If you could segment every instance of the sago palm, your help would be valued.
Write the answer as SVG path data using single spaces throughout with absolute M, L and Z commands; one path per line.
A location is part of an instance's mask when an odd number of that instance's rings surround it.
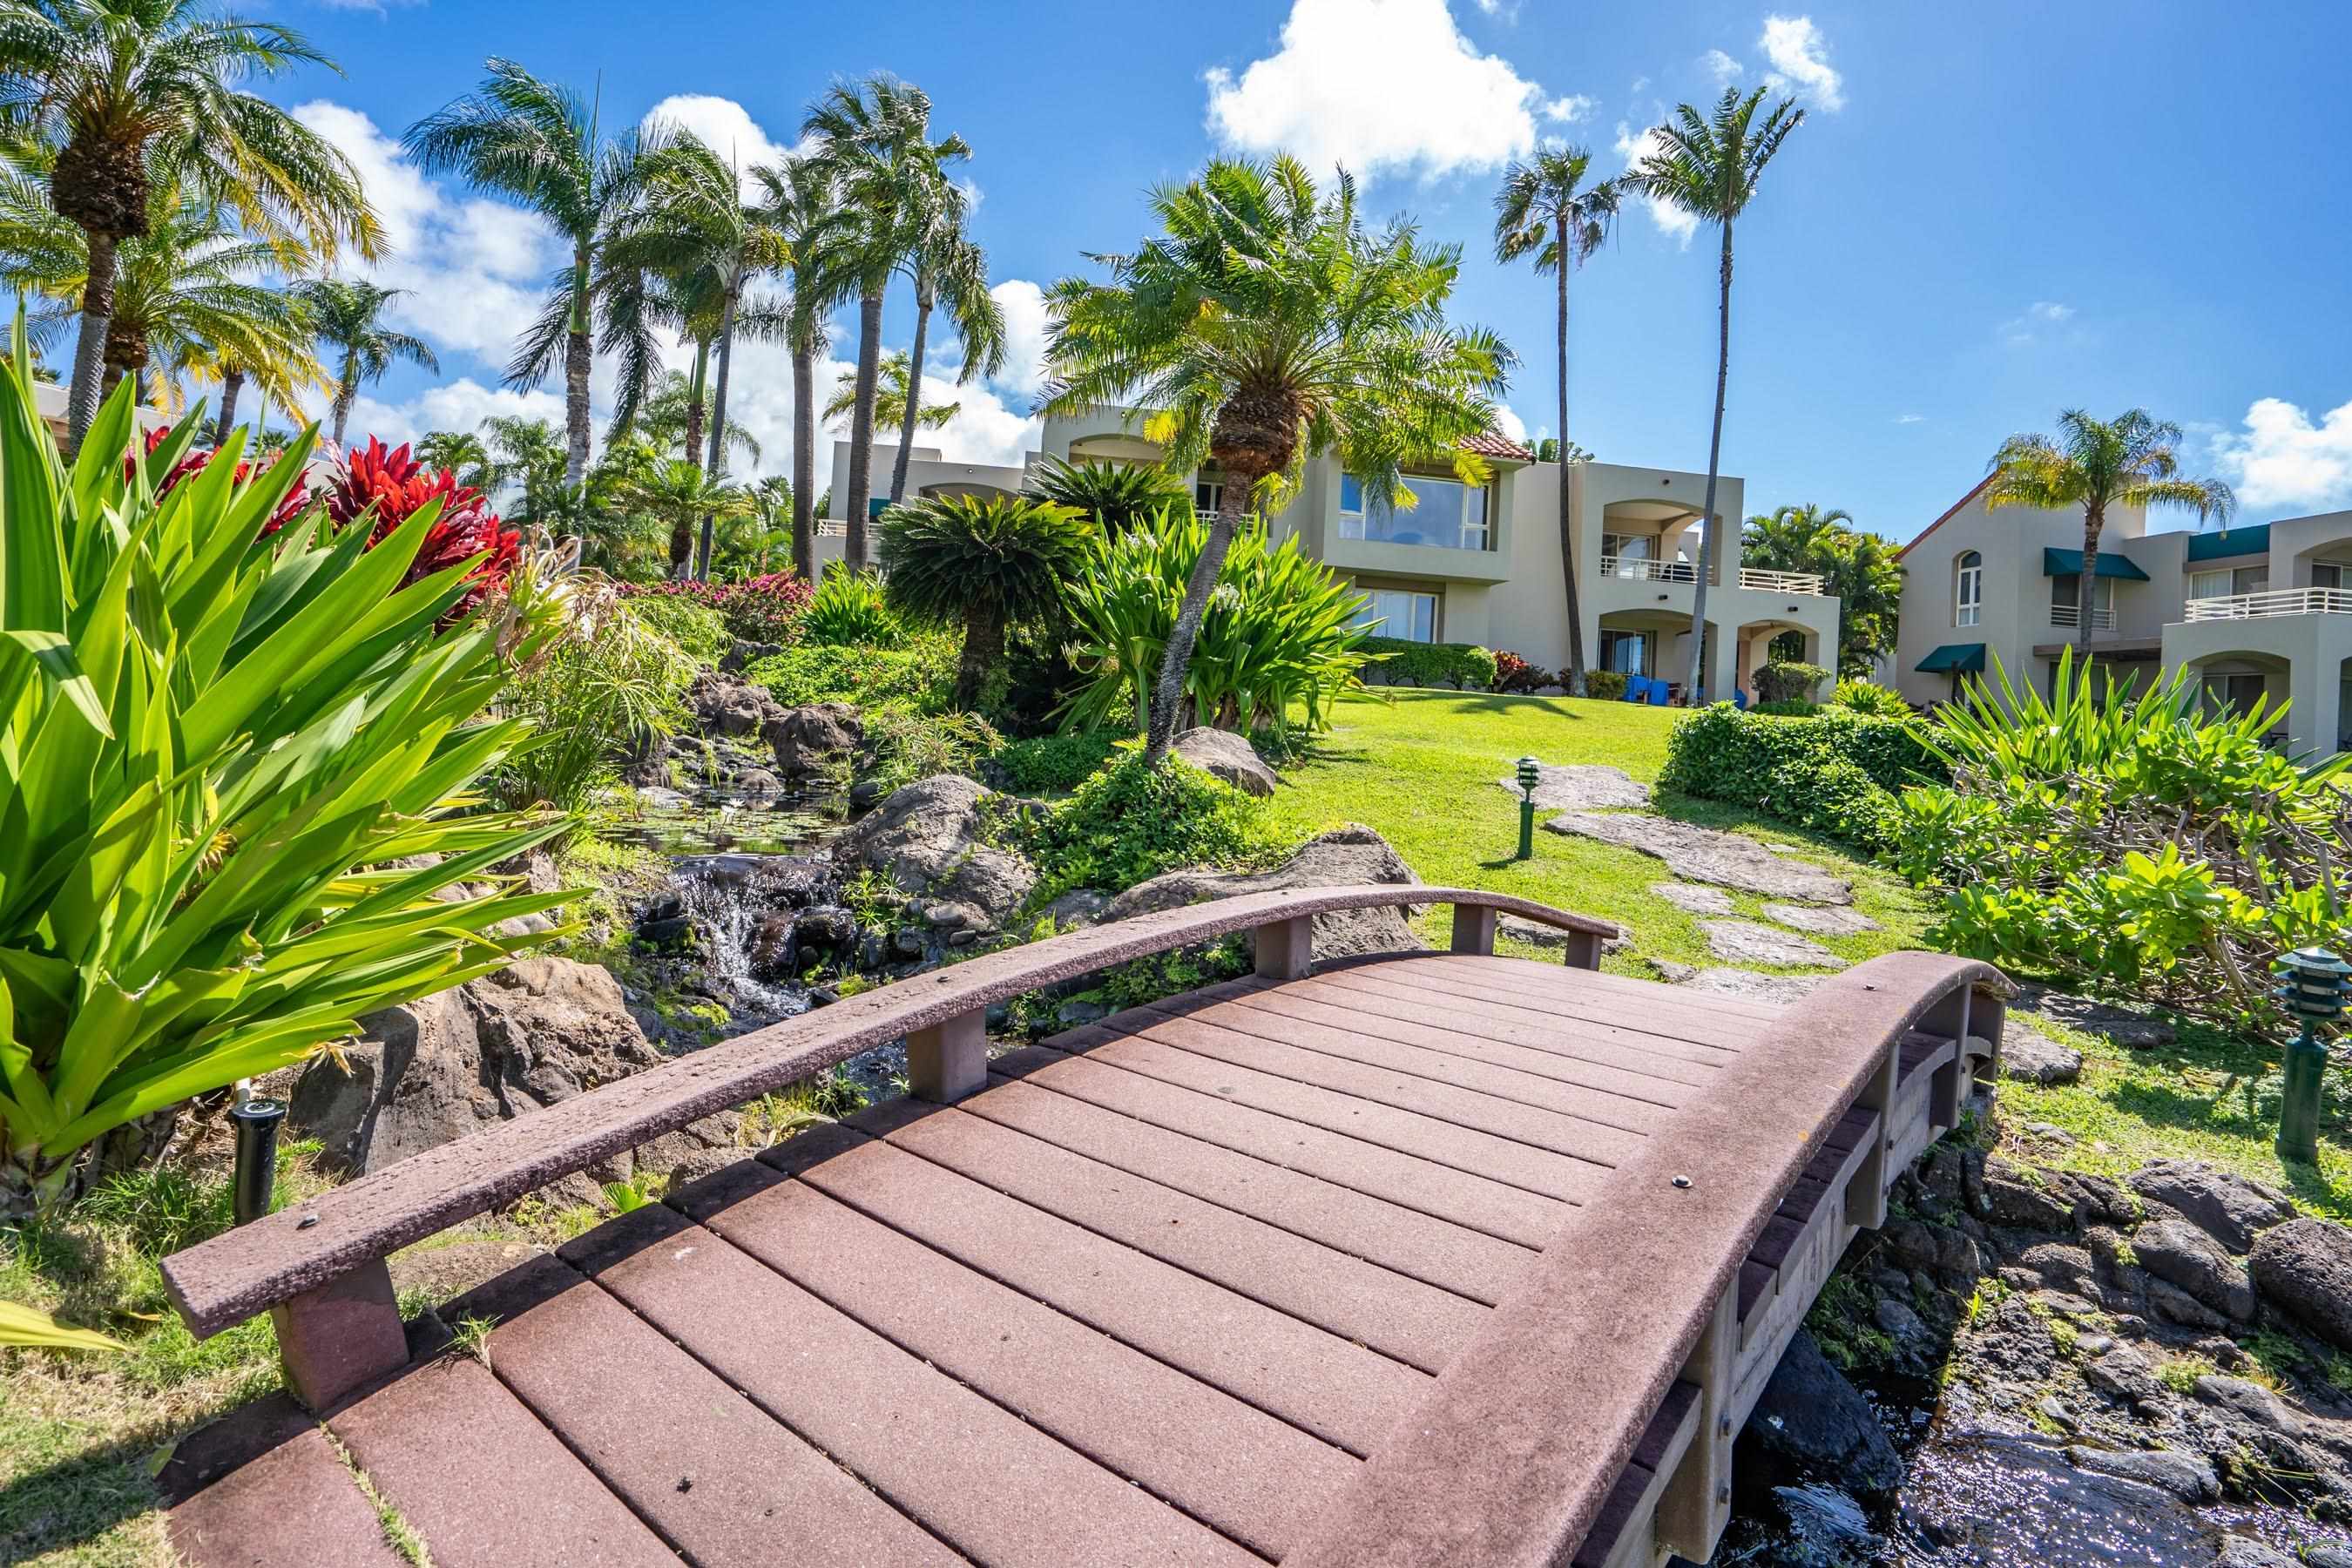
M 1547 150 L 1531 163 L 1512 163 L 1496 199 L 1495 245 L 1497 261 L 1507 263 L 1532 256 L 1538 272 L 1553 273 L 1556 284 L 1557 440 L 1567 443 L 1569 405 L 1568 355 L 1569 274 L 1604 242 L 1618 214 L 1621 197 L 1617 183 L 1607 179 L 1586 186 L 1591 153 L 1581 146 Z M 1585 658 L 1572 521 L 1570 464 L 1559 462 L 1558 507 L 1569 637 L 1568 691 L 1574 696 L 1584 696 Z
M 1196 181 L 1154 191 L 1150 203 L 1161 229 L 1132 254 L 1097 256 L 1111 280 L 1062 279 L 1050 293 L 1048 411 L 1067 414 L 1134 401 L 1151 411 L 1146 433 L 1162 447 L 1171 471 L 1214 461 L 1234 495 L 1254 505 L 1264 484 L 1293 473 L 1306 458 L 1331 453 L 1374 494 L 1399 494 L 1403 465 L 1447 460 L 1465 482 L 1485 483 L 1489 468 L 1458 443 L 1490 429 L 1513 356 L 1491 331 L 1450 325 L 1444 312 L 1460 269 L 1458 247 L 1423 245 L 1410 220 L 1397 219 L 1375 236 L 1362 226 L 1354 182 L 1343 173 L 1322 197 L 1303 166 L 1286 155 L 1272 162 L 1213 161 Z M 1147 754 L 1156 763 L 1173 739 L 1192 646 L 1238 520 L 1233 508 L 1215 514 L 1168 640 L 1149 710 Z
M 1047 500 L 1074 507 L 1094 519 L 1103 534 L 1115 536 L 1147 523 L 1156 523 L 1167 513 L 1185 514 L 1192 510 L 1192 495 L 1181 479 L 1162 468 L 1102 461 L 1073 463 L 1047 456 L 1030 478 L 1029 491 Z
M 1721 551 L 1716 509 L 1729 355 L 1734 226 L 1756 195 L 1762 172 L 1806 114 L 1787 97 L 1759 117 L 1768 88 L 1746 95 L 1727 87 L 1710 115 L 1702 115 L 1689 104 L 1679 105 L 1675 119 L 1651 132 L 1657 147 L 1624 177 L 1629 187 L 1720 230 L 1718 359 L 1699 560 L 1696 572 L 1690 658 L 1685 690 L 1695 693 L 1702 689 L 1706 604 L 1710 574 Z
M 877 426 L 905 426 L 909 397 L 910 355 L 905 351 L 892 351 L 884 356 L 878 374 L 874 405 Z M 822 410 L 824 424 L 837 428 L 853 414 L 856 402 L 856 374 L 854 367 L 837 374 L 834 393 Z M 947 426 L 961 410 L 961 402 L 922 405 L 915 417 L 919 427 L 936 429 Z
M 1028 497 L 929 497 L 884 512 L 879 542 L 888 605 L 906 618 L 961 625 L 964 636 L 952 705 L 967 711 L 976 704 L 987 678 L 1003 661 L 1007 626 L 1045 614 L 1058 604 L 1063 584 L 1084 565 L 1094 533 L 1092 522 L 1076 510 Z
M 2084 520 L 2075 644 L 2086 664 L 2090 656 L 2092 590 L 2107 510 L 2112 506 L 2168 507 L 2194 510 L 2201 522 L 2210 518 L 2226 523 L 2236 503 L 2230 487 L 2219 479 L 2181 477 L 2178 453 L 2181 428 L 2135 407 L 2106 422 L 2076 408 L 2061 413 L 2056 441 L 2037 433 L 2016 434 L 2003 442 L 1990 464 L 1991 477 L 1983 496 L 1988 508 L 2081 509 Z
M 598 107 L 567 89 L 543 81 L 512 60 L 492 58 L 478 89 L 408 128 L 403 146 L 426 173 L 458 175 L 478 188 L 514 201 L 550 223 L 571 250 L 570 266 L 553 281 L 541 314 L 524 331 L 506 374 L 510 386 L 535 387 L 561 363 L 565 388 L 566 483 L 578 487 L 586 475 L 590 445 L 590 393 L 593 291 L 599 278 L 599 247 L 606 227 L 627 205 L 636 190 L 639 147 L 635 133 L 606 139 L 599 130 Z
M 68 443 L 78 445 L 100 402 L 120 247 L 149 231 L 152 184 L 160 177 L 178 179 L 205 205 L 229 207 L 261 238 L 303 244 L 320 263 L 331 261 L 346 243 L 373 258 L 382 233 L 352 166 L 338 150 L 280 107 L 239 85 L 307 65 L 333 66 L 299 33 L 281 25 L 250 22 L 190 0 L 0 0 L 0 136 L 47 145 L 57 155 L 48 192 L 55 209 L 87 236 L 87 272 L 68 409 Z
M 330 278 L 299 281 L 292 290 L 308 309 L 310 328 L 336 353 L 331 442 L 339 454 L 343 450 L 349 415 L 361 387 L 380 379 L 394 363 L 405 361 L 437 374 L 438 359 L 423 339 L 391 327 L 383 320 L 386 305 L 406 291 L 383 288 L 367 280 Z

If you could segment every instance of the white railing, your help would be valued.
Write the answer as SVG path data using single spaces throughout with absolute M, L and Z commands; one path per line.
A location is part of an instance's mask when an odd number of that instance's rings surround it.
M 2074 605 L 2053 605 L 2051 611 L 2051 623 L 2057 627 L 2076 627 L 2080 626 L 2079 606 Z M 2109 607 L 2094 607 L 2091 613 L 2093 628 L 2100 630 L 2112 630 L 2114 626 L 2114 611 Z
M 2186 604 L 2186 619 L 2190 622 L 2267 617 L 2307 614 L 2352 614 L 2352 589 L 2311 587 L 2191 599 Z
M 1825 579 L 1819 574 L 1743 568 L 1739 574 L 1739 587 L 1804 595 L 1822 595 L 1825 591 Z
M 1685 562 L 1665 562 L 1640 556 L 1603 555 L 1600 561 L 1601 573 L 1605 577 L 1611 577 L 1695 584 L 1696 580 L 1695 564 Z

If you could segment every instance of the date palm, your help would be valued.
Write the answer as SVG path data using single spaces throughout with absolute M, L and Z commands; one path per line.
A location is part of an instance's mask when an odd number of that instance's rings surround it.
M 1569 274 L 1604 242 L 1618 214 L 1621 198 L 1617 183 L 1605 179 L 1586 186 L 1591 155 L 1586 148 L 1571 147 L 1546 151 L 1532 163 L 1512 163 L 1496 196 L 1495 246 L 1497 261 L 1507 264 L 1531 256 L 1538 271 L 1556 277 L 1557 440 L 1567 442 L 1569 408 L 1568 373 Z M 1569 637 L 1568 693 L 1585 695 L 1585 660 L 1570 497 L 1570 464 L 1559 461 L 1558 505 Z
M 875 398 L 876 424 L 905 426 L 909 395 L 910 357 L 906 351 L 892 351 L 885 355 L 880 365 Z M 853 413 L 856 403 L 856 374 L 854 368 L 837 374 L 833 395 L 821 410 L 824 424 L 836 427 Z M 935 429 L 947 426 L 961 410 L 961 402 L 922 405 L 915 419 L 920 427 Z
M 177 179 L 202 205 L 229 208 L 261 239 L 303 244 L 320 264 L 333 260 L 346 243 L 373 258 L 381 241 L 381 228 L 348 159 L 281 107 L 238 85 L 306 65 L 333 66 L 294 29 L 215 12 L 195 0 L 0 0 L 0 137 L 45 144 L 56 153 L 48 199 L 86 237 L 86 278 L 68 408 L 68 446 L 78 446 L 100 404 L 121 247 L 147 234 L 154 183 Z
M 967 711 L 977 705 L 988 676 L 1003 663 L 1006 627 L 1045 614 L 1059 605 L 1062 584 L 1083 569 L 1096 530 L 1078 510 L 1030 497 L 928 497 L 883 513 L 879 544 L 890 607 L 909 618 L 961 625 L 963 635 L 959 670 L 950 702 Z
M 971 148 L 958 136 L 932 139 L 929 128 L 930 101 L 923 91 L 879 73 L 860 83 L 836 82 L 806 117 L 803 133 L 817 142 L 814 155 L 831 171 L 847 222 L 835 247 L 845 290 L 857 298 L 859 317 L 856 401 L 852 413 L 845 510 L 845 561 L 854 568 L 868 563 L 867 520 L 884 301 L 888 284 L 927 237 L 950 168 L 971 156 Z
M 641 149 L 635 133 L 607 139 L 600 133 L 598 106 L 567 89 L 541 80 L 514 61 L 492 58 L 478 88 L 408 128 L 402 141 L 406 151 L 426 173 L 457 175 L 479 189 L 512 200 L 551 223 L 571 250 L 570 264 L 553 281 L 540 316 L 525 330 L 505 375 L 509 385 L 539 386 L 560 362 L 565 387 L 566 485 L 582 485 L 588 468 L 593 292 L 600 277 L 600 245 L 606 229 L 635 198 Z
M 1729 358 L 1734 225 L 1756 195 L 1763 170 L 1806 115 L 1787 97 L 1759 116 L 1768 88 L 1744 95 L 1727 87 L 1710 115 L 1702 115 L 1689 104 L 1679 105 L 1675 119 L 1650 132 L 1655 146 L 1624 178 L 1628 187 L 1720 229 L 1718 361 L 1699 559 L 1696 572 L 1690 658 L 1685 690 L 1696 693 L 1702 686 L 1706 602 L 1710 575 L 1720 552 L 1716 508 Z
M 921 183 L 909 205 L 917 233 L 905 266 L 916 291 L 917 317 L 908 359 L 915 367 L 923 364 L 932 311 L 944 304 L 960 340 L 963 355 L 958 383 L 969 383 L 976 374 L 994 374 L 1003 367 L 1005 326 L 1002 310 L 989 290 L 985 253 L 963 234 L 969 204 L 963 190 L 935 173 Z M 920 418 L 921 377 L 918 373 L 907 375 L 898 416 L 898 437 L 889 496 L 894 505 L 904 497 L 914 438 Z M 876 418 L 881 425 L 894 422 L 881 405 L 877 390 Z
M 790 296 L 784 333 L 792 362 L 793 430 L 791 475 L 792 548 L 794 570 L 806 581 L 814 581 L 815 495 L 814 467 L 817 424 L 814 366 L 828 342 L 827 316 L 854 289 L 855 277 L 845 253 L 856 230 L 834 169 L 820 158 L 805 156 L 752 169 L 764 221 L 783 238 Z
M 2003 442 L 1990 463 L 1990 479 L 1983 496 L 1988 508 L 2081 509 L 2084 520 L 2075 641 L 2084 664 L 2090 658 L 2092 593 L 2106 513 L 2111 506 L 2170 507 L 2196 511 L 2200 523 L 2210 518 L 2225 523 L 2236 507 L 2233 491 L 2218 479 L 2192 479 L 2180 476 L 2178 448 L 2183 434 L 2178 426 L 2135 407 L 2106 422 L 2076 408 L 2061 413 L 2057 440 L 2036 433 L 2016 434 Z
M 421 339 L 388 326 L 383 319 L 386 305 L 406 291 L 386 289 L 368 281 L 330 278 L 299 281 L 292 290 L 308 309 L 310 322 L 319 340 L 332 347 L 337 356 L 331 420 L 331 444 L 339 453 L 343 450 L 349 415 L 361 387 L 380 379 L 394 363 L 404 361 L 438 373 L 437 357 Z
M 1145 430 L 1178 473 L 1213 460 L 1246 506 L 1284 490 L 1305 458 L 1332 453 L 1374 493 L 1398 494 L 1403 464 L 1447 460 L 1465 482 L 1485 482 L 1489 468 L 1458 443 L 1490 429 L 1513 356 L 1491 331 L 1452 326 L 1444 314 L 1460 269 L 1459 247 L 1423 245 L 1411 221 L 1398 218 L 1375 236 L 1362 226 L 1354 182 L 1342 172 L 1324 196 L 1297 161 L 1283 155 L 1271 162 L 1214 160 L 1194 182 L 1155 189 L 1150 205 L 1160 228 L 1130 255 L 1097 255 L 1110 281 L 1065 279 L 1050 290 L 1047 411 L 1068 414 L 1132 402 L 1151 410 Z M 1146 756 L 1158 763 L 1175 735 L 1192 648 L 1238 521 L 1233 508 L 1215 513 L 1164 649 L 1148 714 Z

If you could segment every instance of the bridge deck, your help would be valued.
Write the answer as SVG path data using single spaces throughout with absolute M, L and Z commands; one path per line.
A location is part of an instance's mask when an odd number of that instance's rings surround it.
M 791 1140 L 486 1284 L 439 1314 L 493 1320 L 485 1354 L 427 1357 L 325 1415 L 324 1428 L 444 1565 L 475 1563 L 1217 1563 L 1281 1561 L 1318 1536 L 1412 1426 L 1464 1348 L 1481 1342 L 1615 1173 L 1668 1149 L 1782 1009 L 1478 953 L 1430 953 L 1228 984 L 1110 1018 L 991 1062 L 985 1087 L 952 1105 L 896 1100 Z M 1858 1172 L 1952 1121 L 1969 1040 L 1908 1034 L 1891 1065 L 1898 1092 L 1829 1124 L 1738 1269 L 1716 1375 L 1662 1368 L 1653 1412 L 1573 1554 L 1576 1564 L 1664 1562 L 1650 1519 L 1716 1411 L 1725 1446 L 1856 1222 Z M 193 1564 L 392 1563 L 375 1512 L 318 1426 L 289 1421 L 265 1454 L 176 1508 L 172 1536 Z M 1454 1562 L 1505 1560 L 1468 1542 Z

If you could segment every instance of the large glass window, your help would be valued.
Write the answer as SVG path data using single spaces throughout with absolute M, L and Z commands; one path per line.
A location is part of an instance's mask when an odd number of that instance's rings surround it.
M 1214 469 L 1204 468 L 1196 473 L 1194 502 L 1197 510 L 1204 514 L 1217 513 L 1223 509 L 1226 486 L 1221 472 Z
M 1396 507 L 1387 495 L 1369 490 L 1356 476 L 1343 475 L 1341 481 L 1339 533 L 1342 538 L 1371 542 L 1483 551 L 1490 548 L 1489 492 L 1485 486 L 1469 486 L 1453 479 L 1407 474 L 1402 483 L 1417 502 L 1410 508 Z
M 2076 626 L 2080 596 L 2081 573 L 2054 574 L 2051 578 L 2051 603 L 2053 625 Z M 2101 630 L 2112 627 L 2115 579 L 2095 576 L 2093 580 L 2092 605 L 2094 625 Z
M 1982 605 L 1982 557 L 1978 552 L 1971 551 L 1961 553 L 1956 563 L 1955 613 L 1954 625 L 1958 626 L 1973 626 L 1979 623 Z
M 1601 635 L 1601 668 L 1633 675 L 1646 675 L 1649 671 L 1649 637 L 1647 634 L 1603 629 Z
M 2229 596 L 2233 591 L 2233 574 L 2228 569 L 2196 572 L 2189 578 L 2188 598 L 2201 599 Z
M 1438 595 L 1393 589 L 1361 589 L 1366 601 L 1351 624 L 1372 629 L 1377 635 L 1422 642 L 1436 641 Z

